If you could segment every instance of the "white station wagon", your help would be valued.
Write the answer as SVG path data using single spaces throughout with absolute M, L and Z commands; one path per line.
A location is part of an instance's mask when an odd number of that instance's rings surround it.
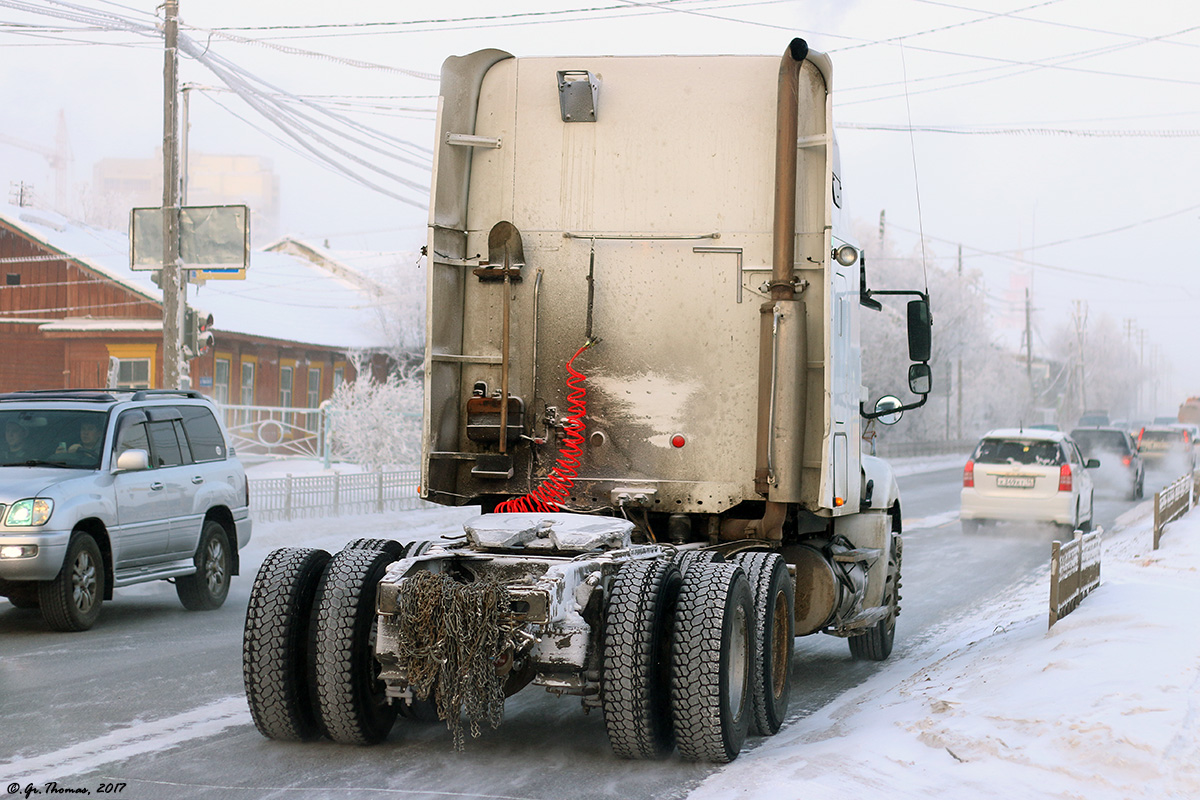
M 1045 522 L 1065 527 L 1070 531 L 1092 529 L 1094 484 L 1087 471 L 1100 466 L 1098 459 L 1084 460 L 1074 440 L 1063 432 L 1029 429 L 997 429 L 986 434 L 964 467 L 960 518 L 964 534 L 976 532 L 983 523 L 996 521 Z

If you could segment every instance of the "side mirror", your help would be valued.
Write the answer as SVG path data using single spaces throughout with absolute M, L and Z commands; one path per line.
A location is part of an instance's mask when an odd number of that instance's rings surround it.
M 910 364 L 908 376 L 910 391 L 915 394 L 926 395 L 930 393 L 932 385 L 932 374 L 931 367 L 926 363 Z
M 118 456 L 115 467 L 116 471 L 138 471 L 148 469 L 150 464 L 148 451 L 141 449 L 131 449 L 123 452 Z
M 909 301 L 907 305 L 908 343 L 910 361 L 921 362 L 928 362 L 931 356 L 932 324 L 929 301 L 923 298 Z
M 898 398 L 889 395 L 880 398 L 875 405 L 874 412 L 874 418 L 884 425 L 893 425 L 900 421 L 903 415 L 902 404 Z
M 1099 467 L 1100 463 L 1099 459 L 1094 458 L 1086 460 L 1085 465 L 1085 469 L 1094 469 Z

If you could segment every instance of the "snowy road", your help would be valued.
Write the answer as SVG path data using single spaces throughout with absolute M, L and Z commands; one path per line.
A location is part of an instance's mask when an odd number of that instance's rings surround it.
M 0 732 L 0 786 L 58 780 L 60 785 L 93 789 L 109 780 L 127 784 L 122 797 L 326 797 L 373 796 L 507 798 L 681 798 L 715 769 L 674 759 L 653 763 L 616 761 L 610 753 L 599 713 L 585 716 L 572 698 L 558 699 L 531 688 L 508 700 L 504 726 L 467 742 L 466 753 L 455 754 L 444 725 L 403 723 L 383 745 L 371 748 L 342 747 L 328 743 L 295 744 L 267 741 L 252 726 L 243 695 L 240 666 L 241 627 L 251 580 L 260 560 L 274 548 L 297 543 L 334 549 L 357 535 L 428 539 L 453 530 L 475 510 L 432 510 L 386 515 L 259 525 L 227 604 L 215 613 L 183 612 L 170 586 L 155 584 L 122 590 L 92 631 L 68 635 L 46 632 L 35 612 L 17 610 L 0 600 L 0 693 L 4 724 Z M 964 539 L 957 523 L 958 466 L 900 478 L 912 531 L 906 539 L 903 607 L 892 664 L 923 651 L 950 625 L 1047 563 L 1050 534 L 1012 530 Z M 879 672 L 880 664 L 851 662 L 845 641 L 816 635 L 798 641 L 792 721 L 815 712 Z M 1096 506 L 1105 526 L 1129 503 L 1104 500 Z

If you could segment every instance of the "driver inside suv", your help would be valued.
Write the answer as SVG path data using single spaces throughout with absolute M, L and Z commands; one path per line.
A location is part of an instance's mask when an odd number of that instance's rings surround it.
M 103 441 L 101 428 L 97 422 L 90 420 L 85 420 L 80 423 L 79 430 L 79 441 L 69 446 L 67 452 L 89 457 L 89 458 L 98 462 L 100 458 Z

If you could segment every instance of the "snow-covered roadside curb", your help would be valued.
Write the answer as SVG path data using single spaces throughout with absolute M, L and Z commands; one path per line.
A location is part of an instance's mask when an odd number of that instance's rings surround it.
M 897 477 L 938 471 L 955 467 L 962 467 L 970 457 L 968 453 L 934 456 L 928 456 L 893 458 L 884 458 L 892 467 L 894 473 Z
M 1073 613 L 1046 631 L 1048 580 L 1044 577 L 1018 587 L 1002 602 L 957 627 L 936 646 L 893 664 L 821 711 L 797 721 L 702 784 L 688 800 L 798 797 L 819 798 L 1087 798 L 1091 800 L 1200 797 L 1200 639 L 1194 628 L 1200 606 L 1200 510 L 1169 526 L 1159 551 L 1151 551 L 1151 524 L 1142 505 L 1127 516 L 1142 518 L 1104 539 L 1101 585 Z

